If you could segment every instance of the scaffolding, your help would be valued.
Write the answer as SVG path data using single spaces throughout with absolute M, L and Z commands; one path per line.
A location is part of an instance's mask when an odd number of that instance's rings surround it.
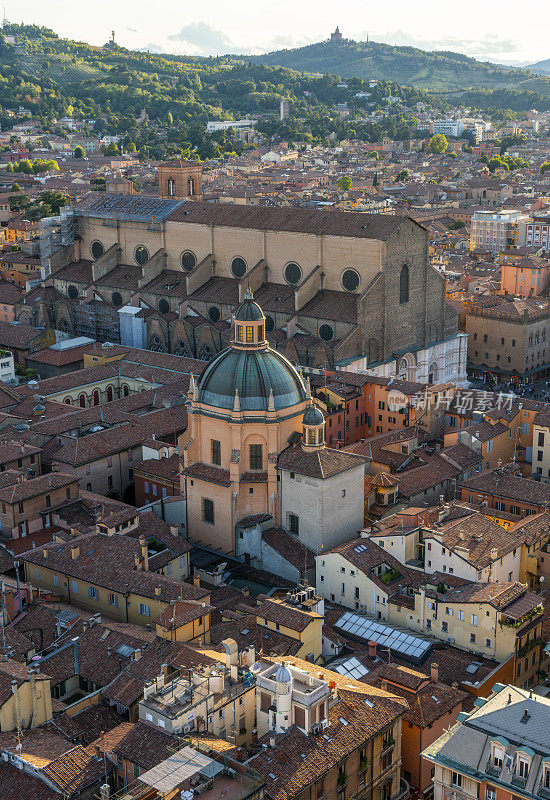
M 120 331 L 119 316 L 117 310 L 107 302 L 99 300 L 93 300 L 76 305 L 74 309 L 75 315 L 75 324 L 74 335 L 88 337 L 100 342 L 120 343 Z
M 39 231 L 40 253 L 42 280 L 46 278 L 51 274 L 51 269 L 50 260 L 52 256 L 63 248 L 74 245 L 74 225 L 75 215 L 73 206 L 67 206 L 60 209 L 60 215 L 45 218 L 39 221 Z

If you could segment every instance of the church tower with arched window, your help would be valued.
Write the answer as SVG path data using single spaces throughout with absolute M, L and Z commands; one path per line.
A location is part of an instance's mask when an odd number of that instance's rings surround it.
M 158 168 L 158 185 L 159 197 L 166 199 L 183 200 L 202 200 L 202 166 L 199 162 L 188 161 L 179 159 L 161 164 Z

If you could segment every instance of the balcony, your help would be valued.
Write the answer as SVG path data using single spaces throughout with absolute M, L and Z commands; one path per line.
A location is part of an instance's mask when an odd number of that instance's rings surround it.
M 393 737 L 389 737 L 389 738 L 383 741 L 382 745 L 381 756 L 383 756 L 390 752 L 395 746 L 396 742 Z

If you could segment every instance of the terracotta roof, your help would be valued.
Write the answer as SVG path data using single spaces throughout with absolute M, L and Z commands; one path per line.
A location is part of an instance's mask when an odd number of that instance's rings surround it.
M 550 485 L 517 475 L 503 469 L 495 469 L 470 478 L 464 481 L 459 485 L 471 492 L 485 493 L 514 500 L 540 505 L 550 501 Z
M 366 459 L 361 456 L 342 450 L 337 450 L 326 447 L 320 450 L 310 451 L 303 450 L 300 445 L 286 448 L 279 456 L 278 467 L 284 469 L 314 478 L 325 479 L 364 464 Z
M 328 212 L 295 208 L 234 205 L 225 203 L 219 204 L 195 201 L 183 203 L 169 215 L 168 224 L 172 222 L 236 228 L 254 228 L 262 230 L 287 231 L 316 235 L 375 239 L 386 240 L 403 225 L 407 218 L 389 215 L 333 211 Z
M 320 618 L 318 614 L 311 612 L 306 612 L 298 608 L 295 608 L 286 603 L 282 603 L 266 599 L 255 609 L 256 617 L 260 619 L 263 618 L 270 622 L 274 622 L 288 628 L 299 632 L 304 631 L 313 620 Z
M 2 800 L 47 800 L 59 800 L 59 793 L 45 784 L 42 780 L 19 769 L 14 765 L 0 760 L 0 782 L 2 794 Z
M 229 470 L 222 469 L 218 467 L 200 462 L 196 462 L 182 470 L 182 474 L 192 478 L 194 478 L 228 487 L 231 483 Z
M 77 483 L 77 479 L 75 476 L 59 472 L 55 472 L 23 480 L 0 488 L 0 501 L 9 504 L 20 502 L 46 494 L 57 489 L 70 486 Z M 7 475 L 13 470 L 2 474 Z
M 270 528 L 262 533 L 262 540 L 280 555 L 285 560 L 301 572 L 307 570 L 315 568 L 315 558 L 314 553 L 301 542 L 297 537 L 292 535 L 282 528 Z
M 115 757 L 120 757 L 137 764 L 144 770 L 149 770 L 167 758 L 178 746 L 179 738 L 138 720 L 112 750 Z

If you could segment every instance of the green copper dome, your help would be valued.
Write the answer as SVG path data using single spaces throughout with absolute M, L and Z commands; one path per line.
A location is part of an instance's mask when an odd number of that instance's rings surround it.
M 238 307 L 233 318 L 240 321 L 261 321 L 264 317 L 263 313 L 259 305 L 254 300 L 252 291 L 248 288 L 244 296 L 243 300 Z
M 229 348 L 218 355 L 203 372 L 198 382 L 198 398 L 200 402 L 223 409 L 232 410 L 235 402 L 235 393 L 238 389 L 240 407 L 241 411 L 254 410 L 268 410 L 269 404 L 270 390 L 272 390 L 275 410 L 285 409 L 298 404 L 306 399 L 306 392 L 300 376 L 288 360 L 279 353 L 268 348 L 253 350 Z
M 321 411 L 315 406 L 311 405 L 306 410 L 303 417 L 303 424 L 305 425 L 316 426 L 324 424 L 324 417 Z

